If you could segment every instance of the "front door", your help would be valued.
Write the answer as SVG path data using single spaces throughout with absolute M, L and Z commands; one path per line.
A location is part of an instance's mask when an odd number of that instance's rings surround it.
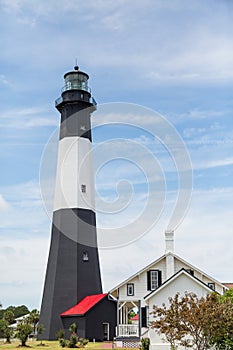
M 109 323 L 103 323 L 103 341 L 109 341 Z

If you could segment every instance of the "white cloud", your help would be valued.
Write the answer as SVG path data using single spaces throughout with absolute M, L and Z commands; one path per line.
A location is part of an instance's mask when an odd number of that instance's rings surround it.
M 233 231 L 231 222 L 233 202 L 233 188 L 223 189 L 216 189 L 209 191 L 204 190 L 194 192 L 190 210 L 187 216 L 177 232 L 177 242 L 180 247 L 176 250 L 187 259 L 189 259 L 199 266 L 203 270 L 223 282 L 229 281 L 233 282 L 233 276 L 231 268 L 231 263 L 233 259 L 233 252 L 229 248 L 233 243 Z
M 1 237 L 3 239 L 10 234 L 14 238 L 15 236 L 23 238 L 33 236 L 38 236 L 39 233 L 44 236 L 48 228 L 49 222 L 48 218 L 43 209 L 42 202 L 40 195 L 40 189 L 38 183 L 32 181 L 25 183 L 2 187 L 0 189 L 7 201 L 7 205 L 5 201 L 1 201 L 3 209 L 5 209 L 5 214 L 2 216 L 0 225 Z
M 17 305 L 25 304 L 30 308 L 40 307 L 42 292 L 42 288 L 46 266 L 49 242 L 48 238 L 39 238 L 21 239 L 19 240 L 8 237 L 5 239 L 0 239 L 0 271 L 1 279 L 0 283 L 1 295 L 1 301 L 4 307 L 14 304 Z
M 232 111 L 221 108 L 221 110 L 220 111 L 214 110 L 204 110 L 199 108 L 195 108 L 187 112 L 173 115 L 171 116 L 175 123 L 176 122 L 190 120 L 196 121 L 201 120 L 206 120 L 210 119 L 213 120 L 213 118 L 218 119 L 219 119 L 230 112 Z M 213 126 L 215 124 L 214 122 Z
M 209 191 L 195 191 L 191 203 L 190 208 L 183 222 L 175 232 L 175 253 L 204 271 L 208 274 L 222 282 L 233 281 L 232 267 L 233 253 L 230 248 L 233 243 L 232 215 L 233 195 L 233 188 L 226 189 L 222 189 Z M 116 250 L 101 250 L 100 252 L 105 290 L 109 290 L 163 254 L 165 249 L 164 238 L 164 231 L 166 228 L 166 218 L 163 218 L 150 232 L 137 241 L 128 246 L 120 248 Z
M 231 35 L 232 29 L 231 21 L 227 16 L 227 6 L 211 3 L 211 10 L 208 1 L 204 7 L 201 1 L 191 5 L 184 1 L 175 1 L 173 5 L 166 2 L 148 0 L 143 2 L 139 1 L 121 1 L 115 2 L 91 1 L 80 4 L 73 0 L 58 6 L 54 0 L 48 2 L 28 1 L 2 1 L 3 9 L 7 10 L 15 22 L 15 16 L 19 22 L 16 30 L 23 33 L 27 40 L 27 48 L 19 49 L 20 41 L 14 42 L 14 46 L 7 45 L 7 56 L 14 57 L 16 52 L 19 61 L 26 62 L 32 68 L 44 67 L 45 63 L 51 66 L 56 62 L 57 66 L 63 66 L 67 59 L 66 52 L 62 56 L 60 48 L 63 42 L 66 46 L 66 50 L 75 57 L 80 49 L 74 45 L 74 36 L 79 38 L 79 47 L 82 47 L 82 59 L 91 67 L 117 67 L 128 71 L 129 79 L 124 80 L 124 85 L 131 85 L 135 83 L 130 72 L 138 79 L 152 83 L 193 82 L 202 83 L 204 79 L 209 81 L 229 79 L 233 79 L 233 55 Z M 51 28 L 51 24 L 58 29 L 57 23 L 68 26 L 68 31 L 60 31 L 59 36 Z M 33 30 L 25 34 L 25 26 L 32 25 Z M 78 29 L 83 26 L 87 29 L 79 36 Z M 32 48 L 35 55 L 34 59 L 30 60 Z M 74 26 L 70 27 L 68 23 L 73 23 L 74 17 L 76 21 Z M 210 17 L 204 15 L 212 11 Z M 93 50 L 96 54 L 93 61 Z M 13 34 L 18 36 L 18 32 Z M 85 45 L 87 41 L 90 45 Z
M 5 210 L 9 209 L 10 205 L 9 204 L 0 193 L 0 209 L 1 211 L 5 211 Z
M 199 161 L 199 163 L 194 167 L 197 169 L 206 169 L 210 168 L 221 167 L 229 165 L 233 165 L 233 157 L 226 157 L 223 159 L 218 159 L 206 161 Z
M 34 108 L 11 109 L 1 113 L 0 118 L 0 126 L 7 128 L 16 128 L 20 129 L 31 128 L 51 126 L 58 126 L 58 120 L 55 114 L 48 115 L 49 108 L 33 107 Z
M 4 84 L 5 85 L 10 86 L 11 84 L 7 79 L 5 75 L 1 74 L 0 75 L 0 82 Z

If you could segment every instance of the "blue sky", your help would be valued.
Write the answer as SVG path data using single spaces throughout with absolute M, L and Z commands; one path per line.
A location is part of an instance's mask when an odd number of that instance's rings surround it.
M 232 281 L 233 241 L 232 215 L 233 211 L 233 137 L 232 106 L 233 62 L 232 23 L 233 5 L 231 1 L 200 1 L 190 2 L 183 0 L 107 1 L 99 0 L 82 2 L 73 0 L 67 2 L 28 0 L 0 0 L 0 24 L 1 36 L 0 77 L 1 100 L 0 123 L 1 151 L 0 156 L 0 300 L 5 308 L 9 304 L 26 304 L 30 307 L 39 307 L 41 298 L 50 237 L 50 221 L 41 199 L 39 176 L 44 149 L 52 134 L 56 135 L 60 117 L 54 106 L 54 101 L 60 94 L 60 89 L 63 85 L 63 74 L 73 68 L 76 56 L 80 67 L 90 75 L 90 85 L 97 103 L 103 105 L 93 118 L 97 118 L 101 111 L 117 112 L 112 102 L 121 102 L 144 106 L 163 115 L 179 133 L 183 139 L 190 154 L 193 171 L 193 193 L 188 213 L 175 232 L 176 253 L 222 282 Z M 178 182 L 174 167 L 168 154 L 147 133 L 121 126 L 93 128 L 94 145 L 98 146 L 101 142 L 117 137 L 135 141 L 156 155 L 166 178 L 167 200 L 164 212 L 154 228 L 133 243 L 120 248 L 100 250 L 100 255 L 104 288 L 106 291 L 165 252 L 163 234 L 168 222 Z M 115 185 L 122 177 L 134 186 L 133 206 L 118 216 L 105 216 L 97 213 L 98 224 L 102 227 L 128 222 L 137 216 L 145 202 L 144 194 L 148 185 L 139 170 L 132 167 L 130 162 L 115 160 L 107 165 L 106 171 L 96 175 L 96 187 L 103 198 L 110 202 L 117 198 Z M 55 162 L 47 172 L 52 184 Z M 126 113 L 127 122 L 134 122 L 132 115 Z M 148 126 L 147 116 L 139 121 Z M 94 162 L 98 157 L 98 152 L 94 152 Z M 122 112 L 121 121 L 126 120 Z

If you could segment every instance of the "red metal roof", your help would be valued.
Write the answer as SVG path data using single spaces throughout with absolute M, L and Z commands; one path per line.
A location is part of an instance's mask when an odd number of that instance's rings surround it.
M 107 293 L 103 294 L 99 294 L 87 296 L 83 299 L 77 304 L 61 314 L 61 316 L 68 316 L 79 315 L 83 315 L 100 301 L 105 297 L 107 296 Z
M 138 321 L 139 319 L 139 315 L 138 314 L 136 315 L 130 319 L 132 320 L 130 321 Z
M 233 283 L 224 283 L 222 284 L 229 288 L 233 288 Z

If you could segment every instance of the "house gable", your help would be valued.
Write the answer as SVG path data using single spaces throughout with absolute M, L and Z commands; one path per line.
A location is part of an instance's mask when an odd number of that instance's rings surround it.
M 122 283 L 110 291 L 109 293 L 120 300 L 142 300 L 142 303 L 144 303 L 144 296 L 150 291 L 150 287 L 148 285 L 148 271 L 158 271 L 159 280 L 161 277 L 161 283 L 163 283 L 166 272 L 166 265 L 165 256 L 158 259 L 126 280 Z M 133 294 L 129 294 L 129 285 L 133 285 Z
M 179 271 L 184 268 L 185 269 L 193 271 L 195 277 L 196 277 L 204 283 L 208 285 L 208 283 L 210 283 L 214 285 L 214 290 L 219 293 L 222 294 L 224 293 L 227 288 L 221 283 L 215 279 L 196 267 L 189 263 L 184 260 L 178 256 L 174 254 L 174 261 L 175 273 Z
M 145 298 L 147 303 L 148 307 L 149 322 L 152 322 L 154 319 L 152 311 L 153 311 L 153 306 L 156 305 L 160 307 L 164 304 L 168 306 L 169 304 L 169 298 L 175 296 L 178 291 L 181 296 L 187 292 L 191 292 L 197 294 L 198 298 L 203 297 L 212 292 L 210 288 L 197 278 L 189 273 L 184 269 L 182 269 L 174 275 L 168 280 L 159 288 L 155 291 L 151 293 Z M 152 350 L 157 349 L 170 349 L 170 344 L 166 343 L 163 336 L 158 334 L 155 329 L 149 328 L 149 336 Z
M 185 269 L 181 269 L 169 279 L 162 284 L 157 290 L 153 291 L 146 296 L 145 295 L 145 299 L 147 302 L 156 295 L 162 293 L 163 303 L 164 301 L 164 296 L 165 298 L 164 292 L 168 287 L 169 291 L 169 295 L 175 295 L 178 291 L 179 293 L 186 292 L 192 292 L 196 294 L 195 290 L 199 293 L 201 288 L 204 292 L 203 292 L 205 295 L 213 291 L 212 290 L 212 289 L 202 281 L 193 275 L 192 275 Z M 174 292 L 176 293 L 172 293 L 172 291 Z
M 167 270 L 166 261 L 167 257 L 174 258 L 174 274 L 183 269 L 189 270 L 196 277 L 201 281 L 206 284 L 211 286 L 217 293 L 223 294 L 228 288 L 219 282 L 202 271 L 173 253 L 169 252 L 145 267 L 114 288 L 110 291 L 111 295 L 120 300 L 142 300 L 148 294 L 147 277 L 147 272 L 151 270 L 157 270 L 161 271 L 161 279 L 162 285 L 167 279 Z M 133 295 L 129 295 L 127 285 L 132 283 L 134 292 Z

